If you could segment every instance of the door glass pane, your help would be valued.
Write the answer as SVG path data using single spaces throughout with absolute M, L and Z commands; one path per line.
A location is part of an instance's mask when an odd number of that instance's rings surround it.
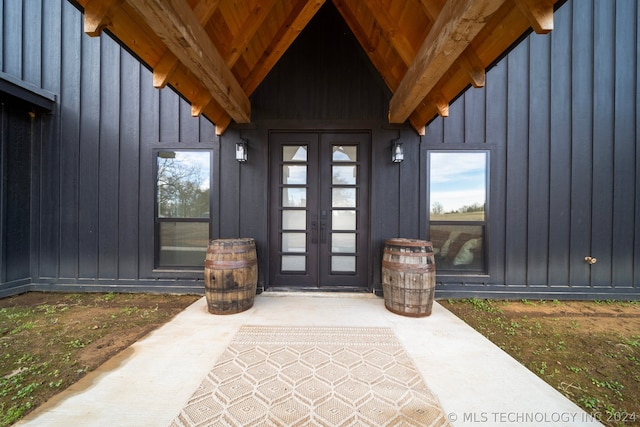
M 356 264 L 356 256 L 331 256 L 331 268 L 332 272 L 355 272 Z
M 335 253 L 352 253 L 356 252 L 356 233 L 332 233 L 332 240 L 331 251 Z
M 332 166 L 332 184 L 337 185 L 356 185 L 357 169 L 357 165 L 352 165 L 346 166 Z
M 282 180 L 283 184 L 296 185 L 305 185 L 307 182 L 307 165 L 286 165 L 286 164 L 282 166 L 283 171 L 283 175 Z
M 332 213 L 332 230 L 356 230 L 356 210 L 333 210 Z
M 301 162 L 307 162 L 307 149 L 306 145 L 293 145 L 291 146 L 283 146 L 282 160 L 286 162 L 294 161 Z
M 357 146 L 351 146 L 333 145 L 333 153 L 332 160 L 335 162 L 353 162 L 357 161 Z
M 332 207 L 356 207 L 356 188 L 332 188 Z
M 159 265 L 166 267 L 175 267 L 180 266 L 201 267 L 204 265 L 204 261 L 208 244 L 209 230 L 209 222 L 161 222 L 159 225 Z
M 306 210 L 286 210 L 282 212 L 282 230 L 306 230 Z
M 208 218 L 210 209 L 209 199 L 210 189 L 210 153 L 205 151 L 160 151 L 157 155 L 157 198 L 158 218 Z
M 282 207 L 306 207 L 306 202 L 307 192 L 306 188 L 282 188 Z
M 306 233 L 302 232 L 295 233 L 291 232 L 284 232 L 282 235 L 282 252 L 306 252 Z
M 285 255 L 280 258 L 282 263 L 281 270 L 284 271 L 297 271 L 302 272 L 306 271 L 306 257 L 301 255 L 300 256 L 296 255 Z
M 430 220 L 458 221 L 485 221 L 487 153 L 483 152 L 430 152 L 429 190 L 430 206 Z

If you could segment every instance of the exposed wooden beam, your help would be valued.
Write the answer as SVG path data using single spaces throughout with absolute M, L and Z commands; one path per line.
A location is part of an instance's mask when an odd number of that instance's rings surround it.
M 537 34 L 546 34 L 552 31 L 554 23 L 553 16 L 554 9 L 553 2 L 549 0 L 514 0 L 517 5 L 529 21 L 531 26 Z
M 155 32 L 184 66 L 198 79 L 220 105 L 237 123 L 248 123 L 250 119 L 250 101 L 240 85 L 222 58 L 191 8 L 182 0 L 127 0 L 129 4 Z
M 460 56 L 459 63 L 466 71 L 469 75 L 473 87 L 478 88 L 484 87 L 486 78 L 485 77 L 485 68 L 480 60 L 473 50 L 474 49 L 467 48 L 464 53 Z
M 238 59 L 242 54 L 244 50 L 269 14 L 274 5 L 277 0 L 262 0 L 255 4 L 248 19 L 244 22 L 242 26 L 231 42 L 224 50 L 221 47 L 221 52 L 228 66 L 232 68 Z
M 178 65 L 178 59 L 168 50 L 167 50 L 153 69 L 153 86 L 159 89 L 164 88 L 169 81 L 173 73 Z
M 211 94 L 205 92 L 195 100 L 191 100 L 191 114 L 193 117 L 197 117 L 201 115 L 203 111 L 212 100 Z
M 389 118 L 391 123 L 403 123 L 420 102 L 427 96 L 441 78 L 469 45 L 473 39 L 482 28 L 490 15 L 495 12 L 505 0 L 488 0 L 484 1 L 470 0 L 449 0 L 445 5 L 392 98 L 390 104 L 390 114 Z
M 415 50 L 404 34 L 390 18 L 387 10 L 388 6 L 383 4 L 380 0 L 372 0 L 364 3 L 366 5 L 376 21 L 381 28 L 384 36 L 407 66 L 411 64 L 416 54 Z
M 153 81 L 154 87 L 159 88 L 165 87 L 179 62 L 176 56 L 168 49 L 167 49 L 153 70 Z M 194 13 L 198 19 L 200 25 L 204 27 L 218 7 L 221 0 L 201 0 L 194 6 Z
M 299 0 L 280 30 L 275 36 L 263 55 L 244 82 L 242 86 L 245 92 L 250 95 L 258 86 L 289 47 L 326 0 Z
M 116 6 L 123 1 L 121 0 L 90 0 L 84 8 L 84 32 L 92 37 L 100 36 L 103 28 L 110 24 L 110 18 L 109 13 L 112 6 Z
M 440 94 L 436 94 L 434 97 L 434 105 L 438 113 L 441 117 L 448 117 L 449 115 L 449 103 L 446 99 L 445 97 Z

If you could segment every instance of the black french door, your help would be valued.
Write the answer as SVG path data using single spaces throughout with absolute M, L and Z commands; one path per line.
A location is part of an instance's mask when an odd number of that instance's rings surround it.
M 270 139 L 270 287 L 360 290 L 368 288 L 369 242 L 368 234 L 369 226 L 369 170 L 370 134 L 363 132 L 271 132 Z

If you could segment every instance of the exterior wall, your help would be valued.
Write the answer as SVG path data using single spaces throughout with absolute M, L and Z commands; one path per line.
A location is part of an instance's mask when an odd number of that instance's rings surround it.
M 487 148 L 491 150 L 491 184 L 488 278 L 441 278 L 440 295 L 543 296 L 554 298 L 638 298 L 640 291 L 640 153 L 638 147 L 639 102 L 638 79 L 638 19 L 640 11 L 635 0 L 568 1 L 555 14 L 554 30 L 547 36 L 531 35 L 488 72 L 485 89 L 471 89 L 451 105 L 449 118 L 436 120 L 429 125 L 421 150 L 448 148 Z M 597 263 L 591 266 L 584 261 L 585 256 L 596 257 Z
M 0 71 L 23 83 L 55 94 L 57 102 L 53 113 L 40 113 L 43 138 L 33 147 L 31 161 L 34 166 L 31 211 L 31 257 L 28 266 L 31 289 L 120 290 L 146 290 L 168 292 L 202 291 L 202 273 L 159 273 L 153 271 L 153 237 L 154 203 L 153 148 L 206 148 L 217 152 L 219 142 L 213 125 L 205 118 L 191 118 L 190 106 L 169 88 L 158 91 L 152 87 L 152 73 L 108 36 L 90 38 L 83 33 L 83 15 L 67 0 L 5 0 L 0 7 L 1 60 Z M 26 290 L 5 282 L 0 287 L 0 295 Z
M 29 259 L 14 276 L 3 269 L 0 296 L 27 290 L 66 290 L 202 292 L 202 272 L 153 271 L 154 241 L 154 149 L 200 148 L 213 151 L 213 191 L 211 237 L 256 237 L 259 262 L 259 287 L 267 287 L 268 267 L 268 131 L 274 129 L 358 129 L 372 132 L 370 225 L 372 291 L 380 292 L 380 269 L 384 240 L 392 237 L 429 238 L 427 219 L 427 152 L 436 149 L 485 149 L 491 152 L 488 275 L 472 277 L 438 275 L 440 297 L 484 296 L 530 298 L 638 298 L 640 283 L 640 154 L 638 150 L 638 22 L 640 11 L 635 0 L 568 1 L 556 13 L 556 29 L 548 36 L 532 35 L 489 70 L 485 89 L 470 89 L 450 105 L 450 118 L 433 120 L 422 138 L 406 125 L 388 125 L 386 115 L 391 95 L 342 20 L 334 20 L 336 11 L 328 8 L 306 29 L 252 96 L 252 125 L 233 126 L 219 139 L 212 124 L 203 118 L 191 118 L 189 105 L 170 89 L 154 90 L 151 72 L 109 37 L 90 38 L 83 33 L 82 14 L 65 0 L 4 0 L 0 10 L 0 72 L 56 95 L 54 112 L 37 111 L 30 130 L 30 177 L 18 176 L 22 188 L 30 188 L 28 240 Z M 249 140 L 249 163 L 234 162 L 234 143 L 241 137 Z M 390 141 L 399 137 L 405 148 L 405 162 L 390 163 Z M 599 259 L 592 267 L 583 260 L 588 255 Z M 3 233 L 4 261 L 8 251 Z M 11 254 L 22 254 L 26 243 Z M 2 211 L 3 220 L 14 214 Z

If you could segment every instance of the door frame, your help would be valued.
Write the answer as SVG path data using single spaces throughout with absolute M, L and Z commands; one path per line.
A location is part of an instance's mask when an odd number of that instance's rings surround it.
M 372 129 L 358 127 L 354 128 L 333 127 L 321 128 L 312 127 L 310 128 L 293 126 L 284 128 L 274 127 L 266 130 L 267 160 L 267 201 L 268 205 L 267 214 L 267 259 L 265 263 L 268 272 L 264 275 L 265 281 L 264 290 L 270 291 L 323 292 L 373 292 L 375 288 L 373 281 L 374 275 L 372 269 L 373 262 L 372 249 L 372 231 L 371 210 L 373 193 L 371 188 L 372 178 L 373 147 L 374 133 Z M 272 233 L 272 204 L 277 202 L 272 199 L 272 162 L 272 135 L 285 133 L 298 134 L 302 133 L 317 134 L 319 139 L 321 134 L 368 134 L 368 152 L 366 158 L 362 162 L 368 169 L 366 180 L 366 205 L 363 209 L 367 224 L 361 232 L 365 234 L 367 249 L 360 255 L 366 257 L 364 271 L 366 286 L 316 286 L 312 287 L 296 286 L 278 286 L 271 283 L 272 271 L 272 258 L 279 255 L 273 252 L 271 243 Z

